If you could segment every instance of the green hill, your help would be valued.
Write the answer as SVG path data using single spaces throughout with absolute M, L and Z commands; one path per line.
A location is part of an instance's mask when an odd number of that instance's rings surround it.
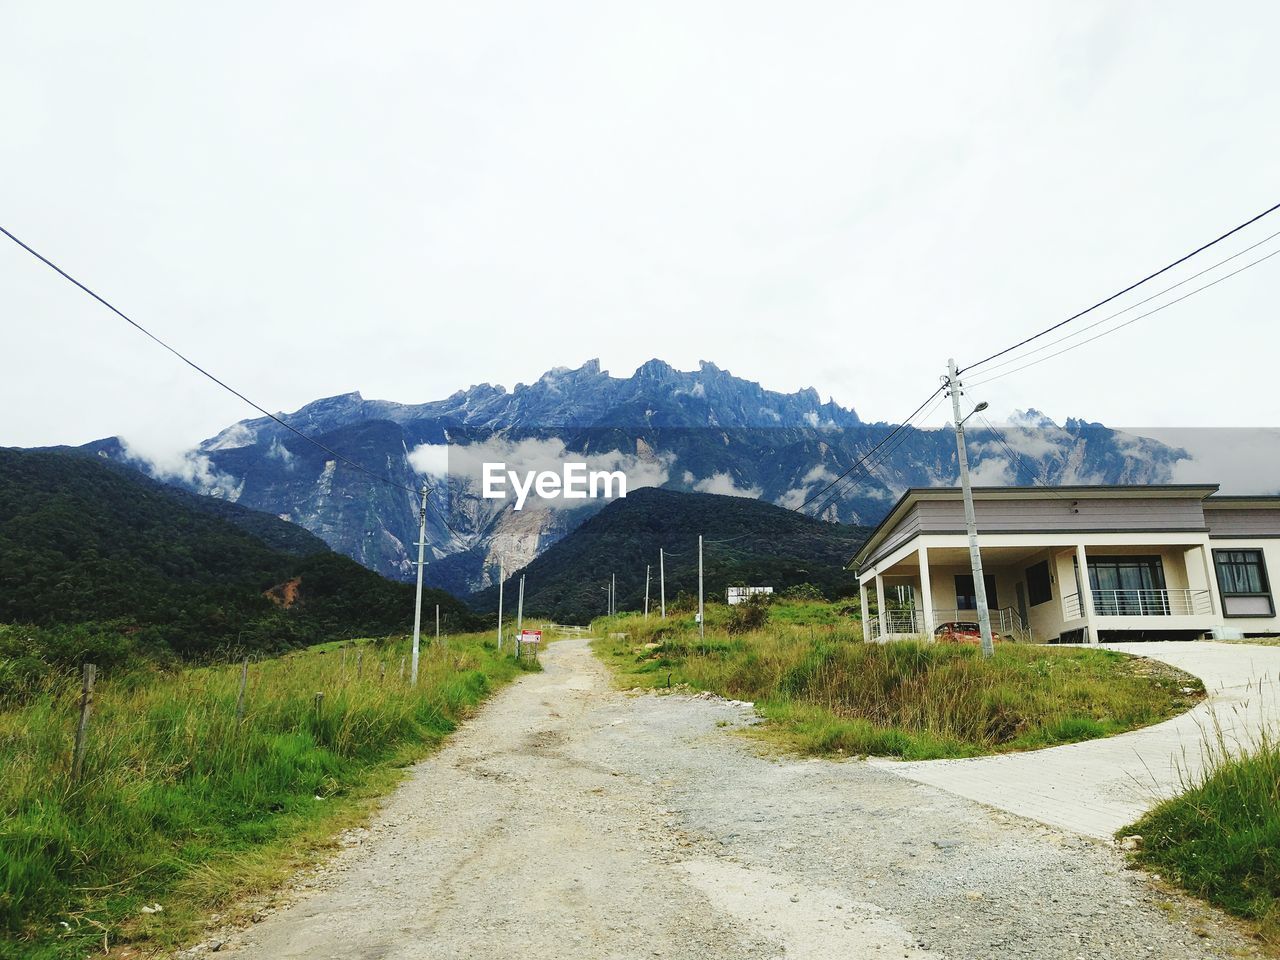
M 388 580 L 335 553 L 308 532 L 272 516 L 177 490 L 79 452 L 0 450 L 0 623 L 90 630 L 101 648 L 107 635 L 120 641 L 115 648 L 201 658 L 226 650 L 280 649 L 343 635 L 402 632 L 412 623 L 413 587 Z M 424 595 L 424 611 L 439 603 L 451 630 L 473 625 L 475 617 L 458 600 L 438 590 Z M 111 649 L 94 655 L 111 659 Z
M 778 590 L 808 582 L 830 599 L 856 593 L 856 579 L 843 568 L 867 534 L 866 528 L 824 522 L 754 499 L 644 488 L 610 504 L 525 567 L 525 612 L 569 623 L 584 623 L 606 611 L 606 582 L 616 572 L 618 609 L 643 609 L 646 564 L 652 565 L 651 609 L 658 609 L 658 548 L 666 550 L 666 596 L 669 607 L 681 593 L 697 596 L 697 535 L 704 536 L 704 587 L 709 600 L 723 599 L 728 585 L 768 585 Z M 497 588 L 492 586 L 468 599 L 476 609 L 488 612 L 497 608 Z M 516 576 L 507 581 L 504 613 L 514 613 Z

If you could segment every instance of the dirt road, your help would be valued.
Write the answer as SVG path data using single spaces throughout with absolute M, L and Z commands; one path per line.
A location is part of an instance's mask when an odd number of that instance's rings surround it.
M 222 943 L 220 954 L 250 960 L 290 958 L 675 958 L 1199 958 L 1249 955 L 1250 949 L 1229 922 L 1133 873 L 1109 845 L 1060 832 L 861 763 L 767 757 L 733 729 L 754 722 L 750 707 L 684 696 L 632 695 L 612 691 L 607 672 L 582 641 L 564 641 L 545 651 L 545 673 L 527 675 L 494 699 L 435 756 L 417 766 L 370 826 L 327 866 L 301 879 L 282 908 Z

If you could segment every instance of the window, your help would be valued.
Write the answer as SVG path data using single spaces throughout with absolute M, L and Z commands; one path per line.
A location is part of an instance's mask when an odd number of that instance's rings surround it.
M 956 605 L 958 610 L 977 610 L 977 602 L 973 575 L 956 575 L 955 581 L 957 601 Z M 986 590 L 988 609 L 995 609 L 999 607 L 994 576 L 984 574 L 984 582 Z
M 1030 605 L 1034 606 L 1051 601 L 1052 593 L 1048 561 L 1043 561 L 1026 569 L 1025 573 Z
M 1262 551 L 1258 550 L 1214 550 L 1214 556 L 1220 590 L 1222 596 L 1225 616 L 1232 617 L 1252 616 L 1269 617 L 1274 616 L 1275 612 Z
M 1095 611 L 1102 616 L 1139 616 L 1170 615 L 1169 602 L 1166 594 L 1162 560 L 1159 556 L 1092 556 L 1087 559 L 1088 573 Z

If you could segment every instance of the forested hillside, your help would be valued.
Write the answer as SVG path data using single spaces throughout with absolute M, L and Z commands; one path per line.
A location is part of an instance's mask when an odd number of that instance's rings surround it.
M 391 581 L 328 549 L 317 537 L 274 517 L 176 490 L 80 453 L 0 449 L 0 622 L 40 626 L 71 625 L 97 632 L 94 643 L 105 644 L 104 635 L 127 641 L 114 647 L 199 657 L 227 649 L 279 649 L 343 634 L 400 632 L 411 625 L 413 588 Z M 423 603 L 429 611 L 439 602 L 451 629 L 469 626 L 475 621 L 469 611 L 450 595 L 430 590 Z
M 769 585 L 778 590 L 808 582 L 830 599 L 856 592 L 856 579 L 843 568 L 866 536 L 866 528 L 819 521 L 755 499 L 643 488 L 609 505 L 523 569 L 526 579 L 525 611 L 565 622 L 585 623 L 606 611 L 606 582 L 616 572 L 618 609 L 642 609 L 646 563 L 652 567 L 651 601 L 656 610 L 659 594 L 658 548 L 666 550 L 666 594 L 669 605 L 682 593 L 693 596 L 697 589 L 697 537 L 703 535 L 705 591 L 710 598 L 722 598 L 729 585 Z M 479 610 L 490 611 L 497 607 L 496 587 L 474 594 L 470 601 Z M 508 581 L 505 613 L 514 610 L 514 578 Z

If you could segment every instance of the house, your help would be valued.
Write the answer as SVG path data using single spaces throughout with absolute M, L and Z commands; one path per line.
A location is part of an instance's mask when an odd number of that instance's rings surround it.
M 1124 639 L 1244 636 L 1280 633 L 1268 570 L 1280 568 L 1280 497 L 1220 496 L 1216 484 L 974 488 L 975 513 L 993 632 L 1006 638 L 1044 642 L 1095 642 Z M 976 621 L 976 605 L 961 491 L 957 488 L 909 488 L 851 561 L 859 576 L 865 636 L 869 640 L 932 634 L 945 623 Z M 877 615 L 869 618 L 868 591 L 875 590 Z
M 771 586 L 729 586 L 726 592 L 726 600 L 728 605 L 736 605 L 747 601 L 751 595 L 772 595 L 775 589 Z

